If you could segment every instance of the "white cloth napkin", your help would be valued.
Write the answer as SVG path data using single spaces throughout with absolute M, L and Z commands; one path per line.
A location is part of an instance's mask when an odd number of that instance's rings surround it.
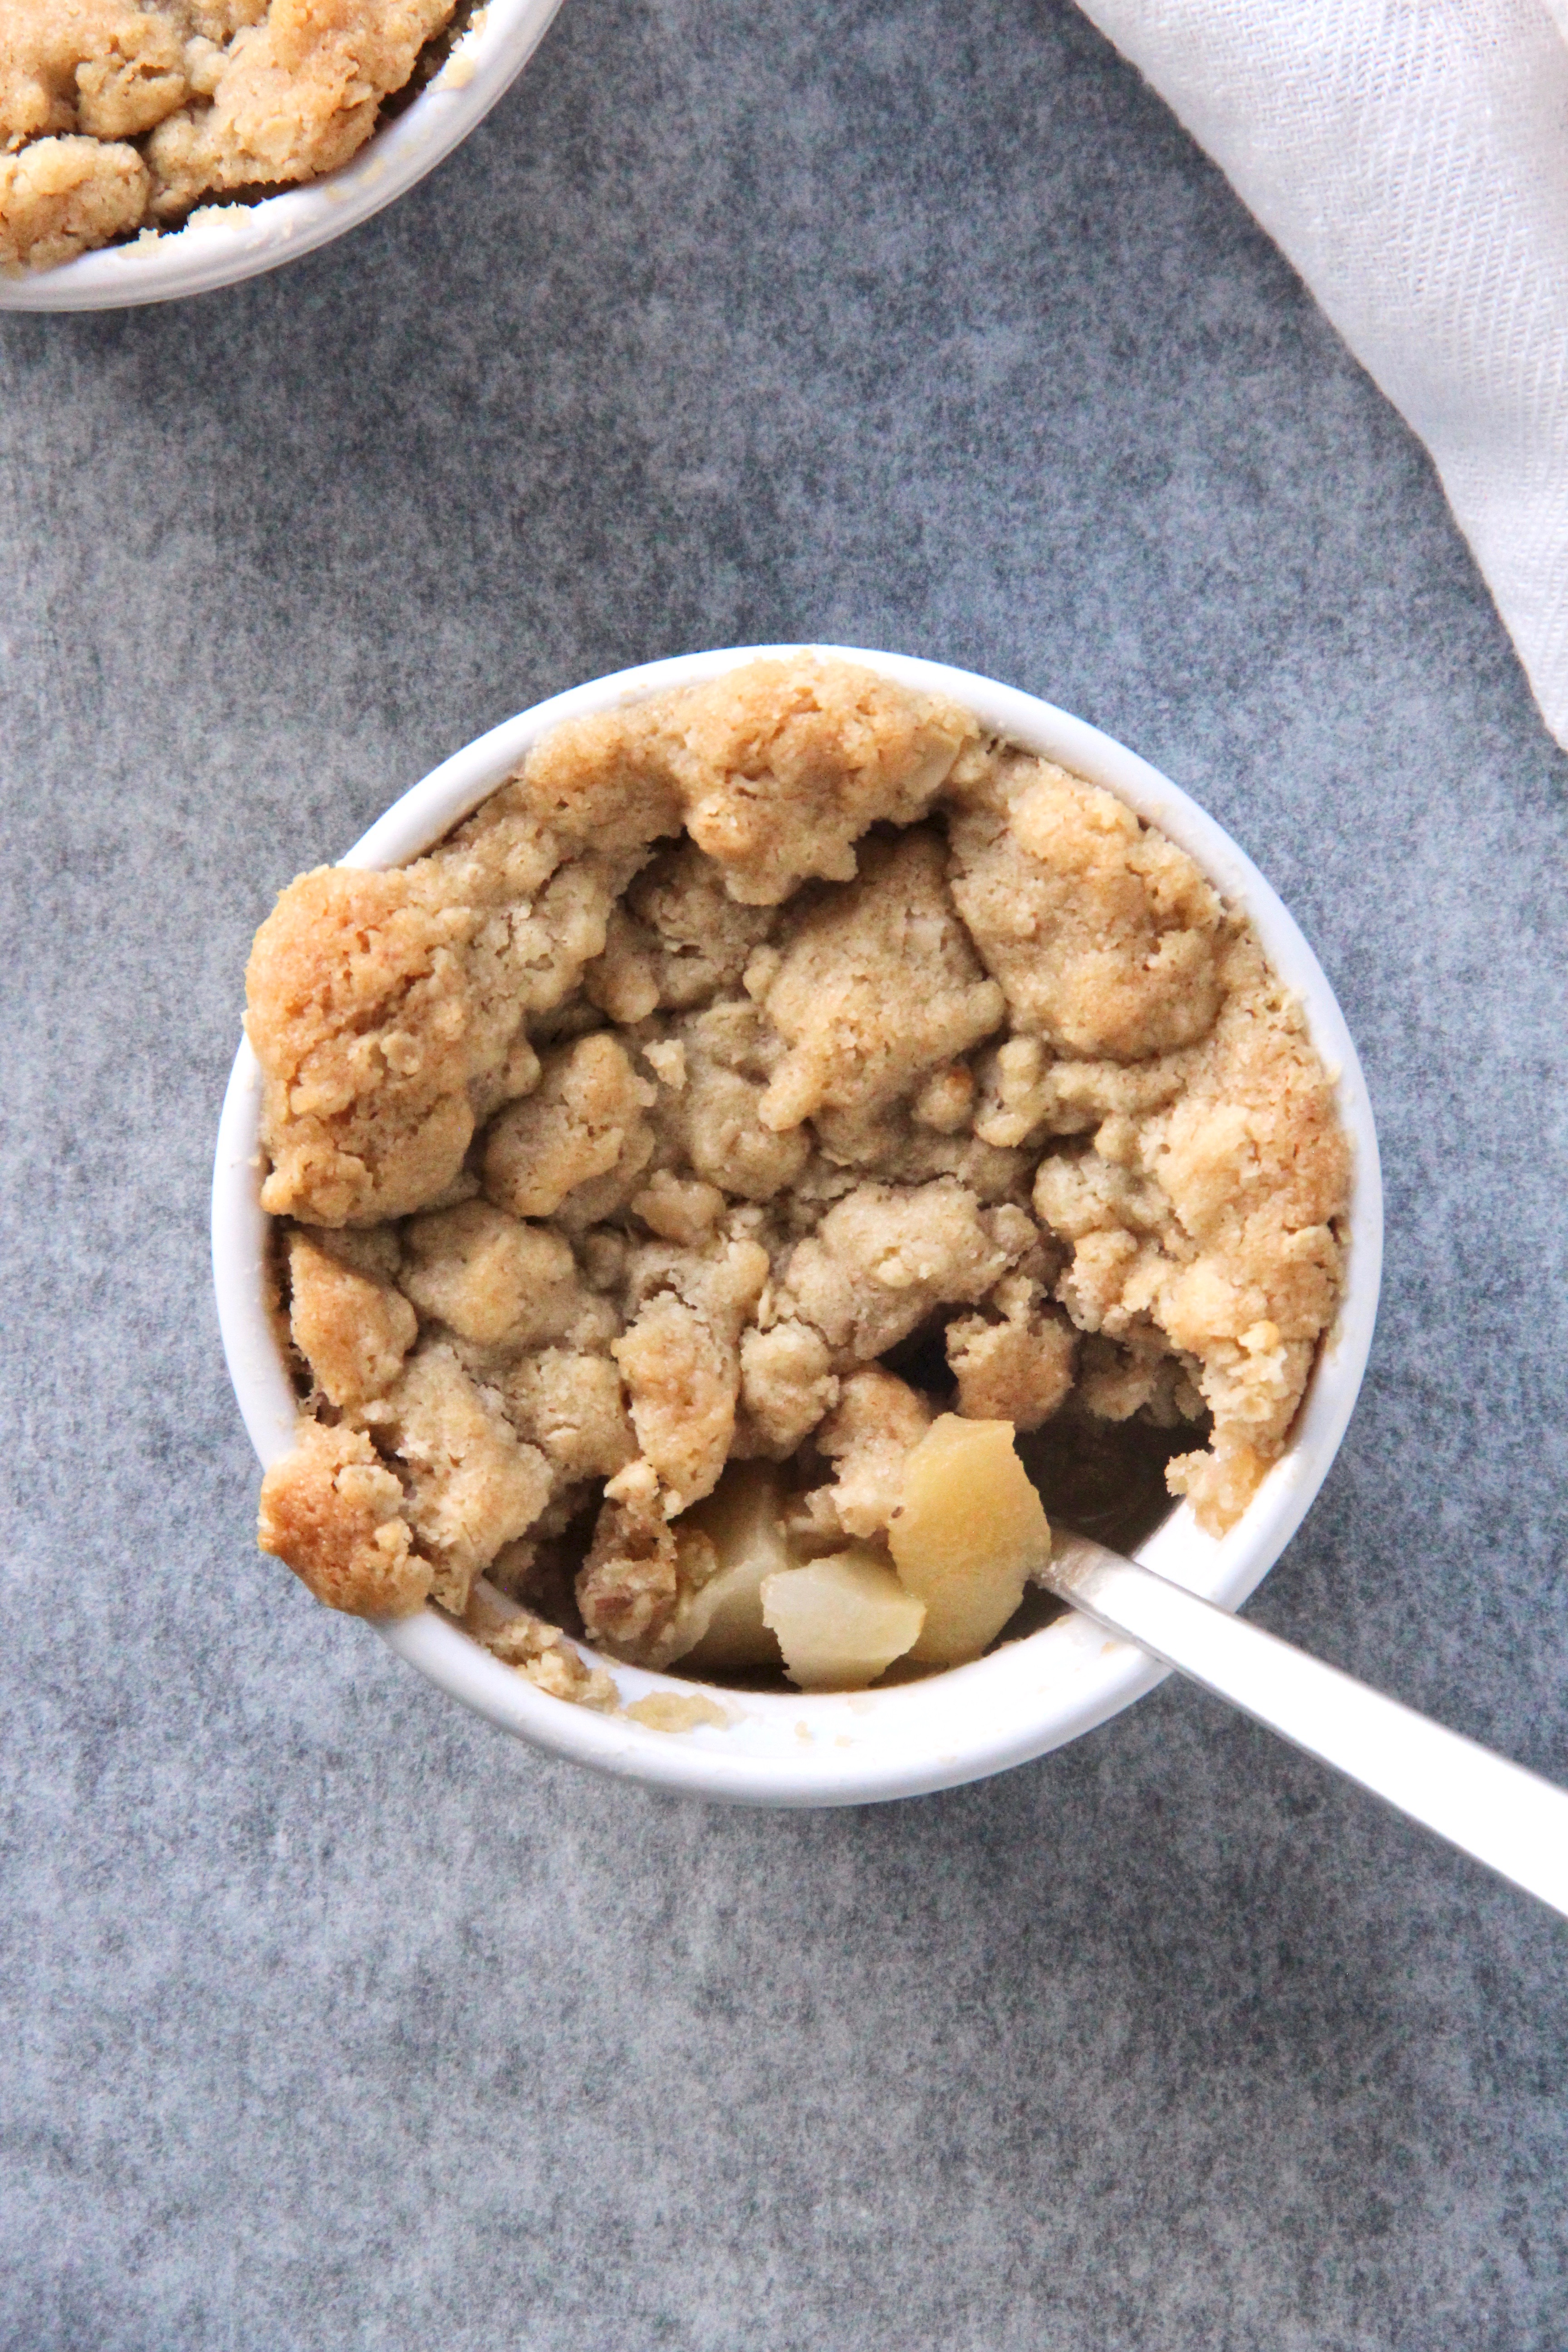
M 1363 364 L 1426 445 L 1554 735 L 1568 746 L 1568 0 L 1081 0 L 1089 16 L 1161 93 L 1283 250 Z

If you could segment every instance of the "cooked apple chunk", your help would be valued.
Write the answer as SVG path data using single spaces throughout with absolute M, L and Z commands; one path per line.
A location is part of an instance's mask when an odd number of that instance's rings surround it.
M 708 1538 L 718 1559 L 717 1570 L 691 1598 L 688 1624 L 694 1633 L 692 1647 L 681 1654 L 684 1665 L 703 1672 L 728 1672 L 779 1664 L 779 1641 L 763 1621 L 762 1592 L 764 1580 L 790 1570 L 794 1563 L 784 1533 L 784 1507 L 782 1481 L 771 1465 L 749 1463 L 731 1465 L 713 1495 L 682 1516 L 677 1529 L 678 1546 L 689 1530 Z
M 1050 1533 L 1043 1506 L 1015 1450 L 1013 1423 L 1004 1421 L 972 1421 L 946 1413 L 936 1420 L 906 1458 L 899 1504 L 889 1525 L 889 1541 L 900 1582 L 925 1605 L 925 1622 L 910 1654 L 920 1664 L 950 1666 L 979 1656 L 1020 1606 L 1026 1580 L 1050 1558 Z
M 915 1644 L 927 1612 L 876 1553 L 854 1548 L 768 1576 L 762 1584 L 763 1618 L 777 1637 L 789 1679 L 805 1691 L 863 1689 Z

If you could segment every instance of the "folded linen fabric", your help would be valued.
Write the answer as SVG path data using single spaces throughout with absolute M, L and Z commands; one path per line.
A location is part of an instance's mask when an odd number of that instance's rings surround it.
M 1568 0 L 1081 0 L 1088 15 L 1162 94 L 1288 257 L 1363 364 L 1426 445 L 1554 735 L 1568 746 Z

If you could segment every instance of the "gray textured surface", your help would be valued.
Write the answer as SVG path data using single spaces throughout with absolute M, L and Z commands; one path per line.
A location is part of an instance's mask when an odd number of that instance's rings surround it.
M 441 753 L 547 689 L 689 645 L 803 634 L 898 646 L 978 666 L 1080 709 L 1165 764 L 1255 852 L 1323 955 L 1367 1056 L 1391 1181 L 1387 1300 L 1369 1386 L 1333 1479 L 1255 1613 L 1451 1721 L 1568 1779 L 1568 1633 L 1562 1595 L 1563 761 L 1552 750 L 1423 458 L 1200 156 L 1080 19 L 1032 0 L 868 0 L 737 9 L 572 0 L 522 85 L 436 179 L 346 244 L 239 291 L 138 316 L 0 321 L 5 845 L 5 1840 L 0 2337 L 7 2347 L 531 2347 L 531 2351 L 1023 2352 L 1023 2347 L 1542 2347 L 1568 2337 L 1565 1933 L 1517 1896 L 1205 1701 L 1173 1686 L 1067 1754 L 971 1790 L 870 1812 L 768 1819 L 661 1800 L 539 1760 L 459 1715 L 251 1552 L 254 1472 L 219 1362 L 204 1260 L 207 1160 L 251 928 L 295 867 L 334 854 Z

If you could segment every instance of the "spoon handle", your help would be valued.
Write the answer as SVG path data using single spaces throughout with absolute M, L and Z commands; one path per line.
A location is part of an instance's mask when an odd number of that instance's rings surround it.
M 1084 1538 L 1058 1535 L 1045 1583 L 1109 1632 L 1126 1636 L 1148 1653 L 1353 1780 L 1568 1917 L 1568 1793 L 1270 1634 Z

